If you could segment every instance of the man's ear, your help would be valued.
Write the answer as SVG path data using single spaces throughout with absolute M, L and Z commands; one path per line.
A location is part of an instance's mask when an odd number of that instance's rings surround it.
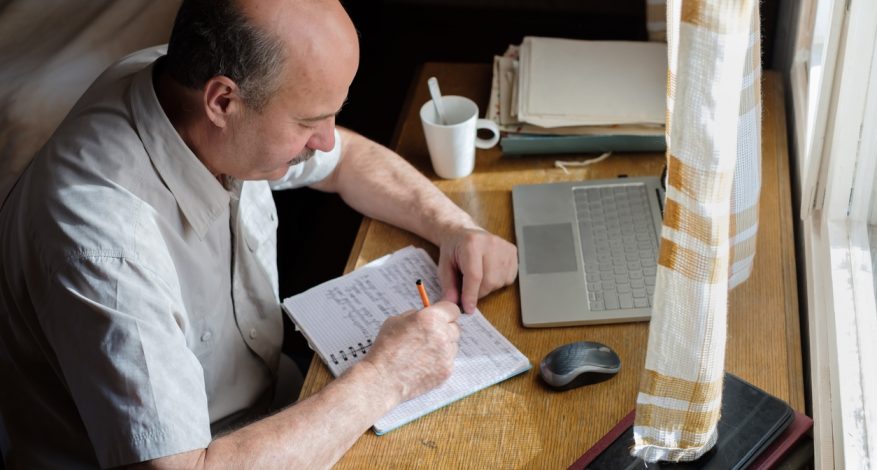
M 243 103 L 239 88 L 235 82 L 228 77 L 219 75 L 209 79 L 205 84 L 203 90 L 203 103 L 206 114 L 209 120 L 218 127 L 225 128 L 228 124 L 231 117 L 242 110 Z

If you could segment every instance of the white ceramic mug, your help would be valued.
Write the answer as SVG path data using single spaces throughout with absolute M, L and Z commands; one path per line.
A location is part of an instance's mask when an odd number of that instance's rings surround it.
M 478 118 L 478 107 L 473 101 L 465 97 L 449 95 L 441 97 L 446 117 L 446 124 L 440 124 L 437 112 L 431 99 L 420 108 L 420 115 L 432 164 L 437 175 L 443 178 L 450 179 L 465 177 L 473 172 L 475 161 L 475 148 L 487 149 L 496 145 L 499 140 L 499 130 L 497 124 L 491 120 Z M 483 128 L 492 132 L 493 136 L 488 139 L 478 137 L 477 132 Z

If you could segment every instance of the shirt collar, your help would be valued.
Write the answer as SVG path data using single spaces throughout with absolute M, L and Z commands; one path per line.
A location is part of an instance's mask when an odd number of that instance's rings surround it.
M 229 204 L 229 195 L 219 182 L 188 147 L 177 132 L 162 109 L 153 86 L 153 73 L 155 61 L 135 75 L 131 86 L 130 99 L 135 126 L 139 136 L 155 168 L 174 197 L 180 209 L 199 238 L 203 239 L 209 227 Z

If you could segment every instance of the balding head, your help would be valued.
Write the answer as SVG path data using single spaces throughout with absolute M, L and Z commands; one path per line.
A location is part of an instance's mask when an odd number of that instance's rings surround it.
M 301 93 L 313 93 L 313 87 L 325 88 L 332 80 L 352 78 L 358 64 L 358 37 L 353 24 L 346 12 L 337 0 L 238 0 L 242 11 L 257 27 L 281 42 L 286 53 L 283 76 L 287 85 L 298 88 Z
M 355 30 L 343 7 L 335 0 L 183 0 L 172 33 L 165 67 L 169 75 L 181 84 L 194 89 L 201 89 L 208 79 L 218 76 L 226 76 L 236 83 L 248 105 L 259 111 L 280 86 L 292 80 L 304 86 L 322 81 L 321 74 L 337 72 L 337 63 L 344 62 L 355 71 L 358 64 L 358 42 Z

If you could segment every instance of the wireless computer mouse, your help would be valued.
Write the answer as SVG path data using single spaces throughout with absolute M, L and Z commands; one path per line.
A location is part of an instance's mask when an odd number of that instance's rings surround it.
M 566 390 L 607 380 L 614 376 L 619 372 L 621 365 L 620 357 L 609 347 L 597 342 L 574 342 L 559 347 L 547 354 L 540 364 L 541 375 L 546 383 L 551 387 L 557 390 Z

